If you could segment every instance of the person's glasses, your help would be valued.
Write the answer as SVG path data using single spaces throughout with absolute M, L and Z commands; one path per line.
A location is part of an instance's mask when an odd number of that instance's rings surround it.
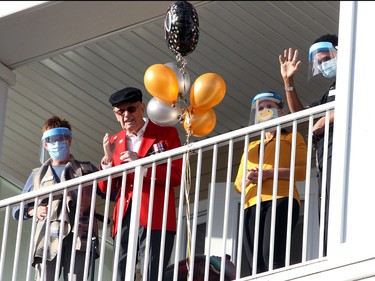
M 125 112 L 127 111 L 129 113 L 134 113 L 136 112 L 138 108 L 141 103 L 137 104 L 139 105 L 133 106 L 128 106 L 128 107 L 115 110 L 114 111 L 115 114 L 120 116 L 124 116 Z
M 68 139 L 66 138 L 68 137 L 61 135 L 57 136 L 54 136 L 48 137 L 44 140 L 46 143 L 50 143 L 53 144 L 57 142 L 60 142 Z

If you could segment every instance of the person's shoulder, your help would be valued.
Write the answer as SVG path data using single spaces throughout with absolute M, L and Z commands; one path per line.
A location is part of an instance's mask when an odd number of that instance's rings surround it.
M 82 161 L 76 160 L 79 164 L 83 171 L 85 171 L 85 173 L 89 173 L 97 171 L 99 169 L 96 166 L 89 161 Z

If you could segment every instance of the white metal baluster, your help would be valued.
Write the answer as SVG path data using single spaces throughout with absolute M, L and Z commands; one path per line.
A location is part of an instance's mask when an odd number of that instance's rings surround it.
M 149 254 L 151 231 L 153 210 L 154 202 L 155 180 L 156 182 L 156 163 L 154 162 L 153 161 L 152 168 L 151 180 L 150 193 L 149 207 L 148 214 L 148 220 L 147 231 L 146 238 L 147 236 L 146 243 L 145 253 L 144 262 L 144 269 L 140 269 L 144 272 L 142 276 L 147 276 L 148 272 Z
M 30 236 L 29 249 L 27 267 L 26 276 L 26 280 L 30 280 L 31 270 L 32 266 L 32 262 L 34 251 L 34 239 L 36 228 L 36 217 L 35 212 L 32 218 L 32 227 Z M 36 206 L 40 203 L 38 203 L 38 198 L 36 197 L 34 201 L 34 206 Z
M 167 221 L 168 212 L 169 192 L 170 188 L 171 166 L 171 162 L 172 164 L 171 158 L 168 158 L 167 166 L 166 181 L 165 186 L 163 215 L 162 228 L 161 240 L 160 253 L 159 260 L 158 277 L 158 281 L 162 281 L 163 271 L 164 254 L 165 244 L 165 240 Z M 152 237 L 148 236 L 147 239 L 148 240 Z M 144 275 L 143 279 L 145 279 L 147 275 Z M 145 262 L 145 266 L 146 268 L 146 264 Z
M 124 203 L 126 184 L 127 175 L 125 171 L 124 171 L 122 175 L 121 181 L 120 202 L 120 206 L 118 212 L 119 212 L 118 216 L 117 227 L 117 233 L 115 237 L 116 241 L 116 245 L 114 255 L 113 269 L 112 280 L 114 281 L 117 279 L 117 275 L 119 263 L 119 255 L 121 244 L 121 238 L 122 240 L 121 233 L 122 224 L 124 213 Z M 108 187 L 111 188 L 111 186 Z
M 173 281 L 177 281 L 178 279 L 178 275 L 179 261 L 181 253 L 182 237 L 183 232 L 182 234 L 183 229 L 182 228 L 184 204 L 184 195 L 186 182 L 185 173 L 186 175 L 187 160 L 189 152 L 185 152 L 183 156 L 182 174 L 181 181 L 180 189 L 179 202 L 178 210 L 177 223 L 177 237 L 175 245 L 176 245 L 175 251 L 174 264 L 173 277 Z
M 273 187 L 273 191 L 271 215 L 271 220 L 270 241 L 269 266 L 269 270 L 273 270 L 274 253 L 275 239 L 275 235 L 276 213 L 276 206 L 278 187 L 278 171 L 279 167 L 280 149 L 280 144 L 281 128 L 279 124 L 276 129 L 276 144 L 275 151 L 274 166 Z
M 61 222 L 62 222 L 59 227 L 59 238 L 58 249 L 56 259 L 55 271 L 54 280 L 59 280 L 60 270 L 61 261 L 62 257 L 62 253 L 63 235 L 65 227 L 65 222 L 64 224 L 66 214 L 64 205 L 65 207 L 67 203 L 67 189 L 65 188 L 63 192 L 63 199 L 62 203 L 63 209 L 62 207 Z
M 238 256 L 236 260 L 237 265 L 236 266 L 236 279 L 240 278 L 242 259 L 242 250 L 243 240 L 244 218 L 244 206 L 246 191 L 246 179 L 247 169 L 248 155 L 249 139 L 249 135 L 245 135 L 244 145 L 243 160 L 245 164 L 243 166 L 242 188 L 241 194 L 240 205 L 239 229 L 238 232 L 238 241 L 237 254 Z
M 45 219 L 46 220 L 45 225 L 46 223 L 44 238 L 44 246 L 42 262 L 41 267 L 42 272 L 41 273 L 41 280 L 44 280 L 46 271 L 47 251 L 49 247 L 50 243 L 50 238 L 49 234 L 50 232 L 51 212 L 52 207 L 53 195 L 51 192 L 49 195 L 48 206 L 48 210 L 47 215 Z M 37 208 L 39 207 L 36 207 L 35 211 L 37 215 Z M 57 254 L 61 256 L 61 252 Z
M 129 231 L 129 241 L 127 255 L 127 263 L 125 277 L 125 281 L 132 281 L 134 278 L 134 272 L 135 262 L 137 259 L 138 231 L 139 227 L 140 207 L 142 194 L 143 182 L 143 173 L 144 169 L 142 166 L 138 166 L 135 168 L 134 179 L 134 185 L 131 210 L 131 215 Z
M 254 275 L 255 275 L 257 271 L 257 266 L 258 246 L 259 236 L 260 214 L 261 201 L 262 187 L 262 180 L 263 168 L 264 152 L 264 148 L 265 130 L 263 129 L 262 128 L 261 135 L 259 154 L 259 171 L 258 175 L 257 192 L 256 216 L 255 223 L 254 238 L 253 257 L 252 266 L 253 264 L 252 273 Z
M 304 218 L 303 227 L 302 258 L 302 262 L 306 262 L 307 258 L 307 251 L 308 233 L 309 219 L 310 197 L 311 170 L 312 145 L 312 137 L 313 139 L 312 131 L 314 118 L 312 114 L 309 118 L 308 135 L 307 155 L 306 168 L 305 193 L 304 206 Z
M 75 265 L 76 253 L 76 246 L 78 233 L 80 214 L 82 199 L 82 184 L 79 184 L 78 188 L 78 192 L 76 200 L 76 207 L 74 222 L 73 233 L 73 237 L 71 255 L 71 259 L 69 273 L 69 280 L 73 280 L 74 269 Z M 73 191 L 72 191 L 70 192 L 75 192 Z
M 13 267 L 12 280 L 15 281 L 17 280 L 18 265 L 19 259 L 20 246 L 21 242 L 22 234 L 23 221 L 24 213 L 24 201 L 22 201 L 20 205 L 19 214 L 18 226 L 17 231 L 16 241 L 14 258 Z
M 9 225 L 10 211 L 10 206 L 7 206 L 6 208 L 5 219 L 4 217 L 3 235 L 2 244 L 0 262 L 0 277 L 3 278 L 4 272 L 4 267 L 5 261 L 6 255 L 5 257 L 6 252 L 8 236 Z
M 285 266 L 289 266 L 290 264 L 290 258 L 291 242 L 292 224 L 293 204 L 294 186 L 295 180 L 294 182 L 295 168 L 296 149 L 297 129 L 297 122 L 295 119 L 293 122 L 293 128 L 291 154 L 290 168 L 289 189 L 288 211 L 287 231 L 286 244 L 286 249 Z
M 91 197 L 90 213 L 89 218 L 88 234 L 86 244 L 85 262 L 84 269 L 84 275 L 83 280 L 87 280 L 88 279 L 89 271 L 90 263 L 92 268 L 93 267 L 95 262 L 95 258 L 91 261 L 91 257 L 95 257 L 95 252 L 92 256 L 91 251 L 92 247 L 91 246 L 93 242 L 92 237 L 93 239 L 93 230 L 95 217 L 96 197 L 97 185 L 97 181 L 96 179 L 92 182 L 92 186 L 86 186 L 83 188 L 92 188 Z
M 330 112 L 327 108 L 325 115 L 325 122 L 324 143 L 323 160 L 322 173 L 321 194 L 322 194 L 321 199 L 320 223 L 321 223 L 320 227 L 319 252 L 319 257 L 323 257 L 324 245 L 324 236 L 326 224 L 325 226 L 326 200 L 327 193 L 326 195 L 327 175 L 327 164 L 328 152 L 329 130 L 329 120 Z
M 205 265 L 204 280 L 208 281 L 209 275 L 209 268 L 210 258 L 212 233 L 213 215 L 214 206 L 215 202 L 214 198 L 215 192 L 216 175 L 217 163 L 217 159 L 218 147 L 216 143 L 213 148 L 212 165 L 211 181 L 210 198 L 208 210 L 207 237 L 205 247 Z
M 195 256 L 196 237 L 197 221 L 198 212 L 199 200 L 200 182 L 201 176 L 202 154 L 202 149 L 199 149 L 198 152 L 196 174 L 195 194 L 194 203 L 193 220 L 192 231 L 192 235 L 190 259 L 189 281 L 193 281 L 194 272 Z M 189 219 L 191 218 L 186 218 Z
M 103 275 L 105 256 L 105 243 L 107 235 L 107 224 L 109 211 L 110 201 L 111 188 L 112 180 L 112 175 L 107 176 L 107 184 L 106 195 L 104 211 L 104 215 L 102 233 L 102 242 L 100 252 L 100 258 L 99 263 L 98 274 L 97 276 L 98 280 L 103 280 Z M 115 275 L 117 272 L 117 268 L 115 272 L 115 269 L 112 276 L 117 276 Z M 114 263 L 116 260 L 116 255 L 114 258 Z
M 229 210 L 230 196 L 232 185 L 231 174 L 232 170 L 233 156 L 233 139 L 230 139 L 229 144 L 228 159 L 227 170 L 226 187 L 225 204 L 224 219 L 223 240 L 223 250 L 222 254 L 221 259 L 220 281 L 224 281 L 225 274 L 226 256 L 227 232 L 228 234 L 228 222 L 229 214 L 228 216 Z

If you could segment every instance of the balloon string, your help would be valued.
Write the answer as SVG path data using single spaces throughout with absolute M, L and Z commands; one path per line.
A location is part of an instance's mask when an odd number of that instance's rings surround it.
M 189 161 L 190 155 L 190 151 L 187 152 L 186 163 L 185 185 L 186 214 L 186 219 L 187 241 L 187 258 L 186 262 L 187 272 L 187 280 L 189 280 L 190 271 L 191 251 L 191 237 L 190 216 L 190 196 L 191 178 L 190 159 Z M 188 117 L 188 125 L 186 139 L 186 145 L 189 145 L 190 139 L 190 113 L 188 110 L 185 112 L 185 116 L 187 113 Z
M 181 54 L 177 54 L 176 56 L 176 60 L 180 67 L 179 66 L 179 71 L 182 75 L 183 87 L 183 96 L 185 96 L 187 91 L 186 82 L 186 73 L 185 68 L 187 64 L 187 60 L 184 58 L 183 58 Z
M 191 246 L 191 240 L 190 219 L 190 201 L 189 197 L 191 182 L 191 175 L 189 158 L 190 156 L 190 152 L 187 153 L 186 164 L 186 182 L 185 187 L 186 211 L 186 217 L 187 237 L 187 261 L 186 263 L 188 276 L 189 278 L 190 268 L 191 249 L 190 244 Z

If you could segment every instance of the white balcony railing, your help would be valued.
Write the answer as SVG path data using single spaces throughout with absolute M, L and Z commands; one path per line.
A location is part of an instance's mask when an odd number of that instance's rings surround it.
M 176 188 L 176 198 L 177 230 L 173 255 L 170 261 L 174 281 L 181 272 L 179 262 L 187 257 L 187 243 L 191 250 L 190 260 L 191 264 L 205 258 L 204 280 L 208 280 L 209 274 L 213 274 L 209 265 L 211 256 L 219 256 L 220 268 L 224 268 L 227 254 L 235 267 L 236 279 L 248 280 L 256 276 L 242 263 L 246 256 L 242 254 L 244 193 L 235 198 L 233 185 L 242 153 L 247 150 L 249 141 L 256 139 L 264 139 L 264 133 L 269 130 L 288 128 L 295 134 L 298 130 L 305 138 L 307 146 L 307 157 L 306 180 L 299 185 L 303 206 L 300 212 L 300 231 L 293 233 L 288 229 L 285 269 L 289 269 L 294 265 L 303 265 L 314 259 L 323 260 L 323 222 L 315 223 L 318 205 L 310 194 L 317 194 L 318 188 L 315 179 L 315 154 L 312 148 L 312 127 L 315 119 L 327 114 L 334 109 L 334 102 L 317 107 L 312 108 L 214 137 L 184 145 L 176 149 L 153 155 L 139 160 L 57 184 L 47 189 L 41 189 L 9 198 L 0 201 L 0 217 L 3 227 L 0 231 L 1 245 L 0 280 L 33 280 L 34 269 L 31 265 L 32 248 L 36 222 L 35 217 L 28 220 L 14 220 L 11 215 L 13 206 L 20 206 L 20 217 L 23 218 L 23 205 L 32 202 L 37 205 L 46 197 L 51 203 L 54 195 L 62 194 L 65 199 L 69 190 L 77 189 L 79 200 L 83 188 L 92 188 L 95 192 L 97 182 L 106 180 L 110 183 L 112 178 L 120 176 L 125 179 L 127 174 L 134 173 L 134 190 L 130 231 L 126 280 L 133 280 L 136 272 L 137 242 L 140 202 L 144 169 L 151 169 L 155 177 L 156 165 L 165 164 L 170 169 L 172 159 L 183 158 L 182 177 L 180 186 Z M 89 264 L 90 251 L 86 251 L 85 277 L 94 280 L 115 280 L 118 252 L 109 247 L 107 242 L 112 240 L 107 224 L 100 224 L 99 257 L 96 261 L 93 274 Z M 102 215 L 106 223 L 111 217 L 112 209 L 109 196 L 106 196 Z M 90 220 L 88 238 L 91 242 L 96 199 L 94 194 L 91 203 Z M 225 271 L 221 270 L 218 274 L 217 280 L 226 280 Z M 193 280 L 195 267 L 190 266 L 189 280 Z M 324 191 L 320 206 L 320 213 L 324 213 Z M 187 225 L 190 229 L 191 239 L 186 240 Z M 190 202 L 190 212 L 186 212 L 187 197 Z M 77 211 L 74 224 L 78 227 L 79 215 Z M 276 275 L 278 270 L 272 269 L 268 270 Z M 171 188 L 168 179 L 165 188 Z M 293 176 L 289 187 L 293 188 Z M 190 216 L 189 225 L 185 219 Z M 290 227 L 291 214 L 287 225 Z M 162 240 L 162 249 L 166 241 Z M 71 258 L 75 258 L 75 249 Z M 74 233 L 73 242 L 77 239 Z

